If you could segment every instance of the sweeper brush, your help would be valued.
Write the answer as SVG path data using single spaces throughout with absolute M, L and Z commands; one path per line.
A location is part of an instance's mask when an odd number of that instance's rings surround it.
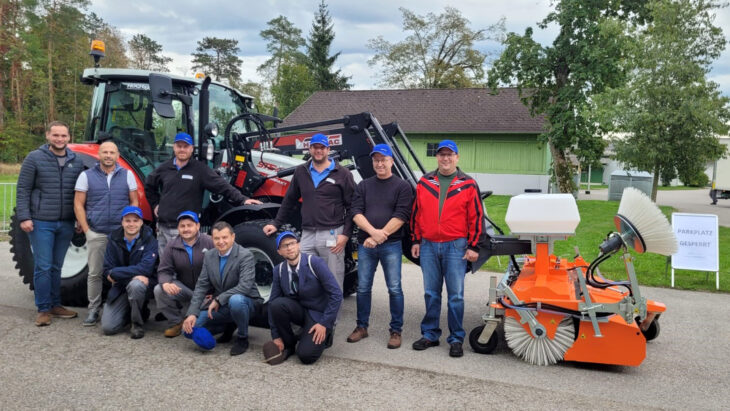
M 515 355 L 532 364 L 549 365 L 563 360 L 569 361 L 637 366 L 645 359 L 647 341 L 657 337 L 659 330 L 658 318 L 666 309 L 664 304 L 648 300 L 641 295 L 629 248 L 635 249 L 638 253 L 651 252 L 670 255 L 676 251 L 676 239 L 666 218 L 652 201 L 637 189 L 627 187 L 614 220 L 617 231 L 609 234 L 599 247 L 599 256 L 589 265 L 577 251 L 573 262 L 552 254 L 553 242 L 573 235 L 580 219 L 575 199 L 569 194 L 526 194 L 511 198 L 505 220 L 519 240 L 503 238 L 490 240 L 495 250 L 507 243 L 516 250 L 515 240 L 530 244 L 534 256 L 525 257 L 521 268 L 514 257 L 508 270 L 499 283 L 492 276 L 488 304 L 489 312 L 483 316 L 484 323 L 470 332 L 470 343 L 476 352 L 491 353 L 497 345 L 495 329 L 503 321 L 506 342 Z M 610 281 L 601 276 L 597 266 L 619 252 L 624 261 L 628 279 L 624 281 Z

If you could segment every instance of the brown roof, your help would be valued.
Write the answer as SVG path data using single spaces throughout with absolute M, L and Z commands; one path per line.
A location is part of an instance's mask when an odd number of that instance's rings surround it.
M 383 124 L 395 121 L 407 132 L 472 132 L 495 133 L 543 133 L 544 120 L 543 116 L 531 117 L 528 108 L 519 100 L 517 88 L 502 88 L 497 95 L 491 95 L 489 89 L 479 88 L 470 89 L 413 89 L 391 90 L 325 91 L 317 91 L 285 118 L 283 126 L 334 119 L 350 114 L 370 112 Z

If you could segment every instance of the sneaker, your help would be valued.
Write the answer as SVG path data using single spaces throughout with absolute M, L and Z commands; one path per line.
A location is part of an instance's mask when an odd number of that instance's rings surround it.
M 139 339 L 143 338 L 145 334 L 144 330 L 141 325 L 132 324 L 131 327 L 131 338 L 134 339 Z
M 287 355 L 286 351 L 281 351 L 277 345 L 273 341 L 269 341 L 264 343 L 263 347 L 264 361 L 270 365 L 277 365 L 283 363 L 287 359 Z
M 49 312 L 39 312 L 38 314 L 35 322 L 36 326 L 47 326 L 51 324 L 51 316 Z
M 358 326 L 353 330 L 353 332 L 347 337 L 347 342 L 352 343 L 358 342 L 359 341 L 364 338 L 368 338 L 368 333 L 366 328 Z
M 96 325 L 99 320 L 100 315 L 99 314 L 98 310 L 93 310 L 88 313 L 87 317 L 82 323 L 83 326 L 87 326 L 88 327 Z
M 182 322 L 179 323 L 174 325 L 164 330 L 164 336 L 168 338 L 172 338 L 176 337 L 180 335 L 182 331 Z
M 428 348 L 437 346 L 439 345 L 439 341 L 432 341 L 425 338 L 421 338 L 412 344 L 412 348 L 419 351 L 424 350 Z
M 78 313 L 74 311 L 66 309 L 65 307 L 61 306 L 57 306 L 52 308 L 49 312 L 53 317 L 63 318 L 68 319 L 77 317 Z
M 463 350 L 462 343 L 460 342 L 455 342 L 450 344 L 449 356 L 457 358 L 463 356 Z
M 396 349 L 400 347 L 401 345 L 401 333 L 395 331 L 391 331 L 387 346 L 388 349 Z
M 230 353 L 231 356 L 235 356 L 240 355 L 246 352 L 249 346 L 248 337 L 237 337 L 234 342 L 231 348 Z

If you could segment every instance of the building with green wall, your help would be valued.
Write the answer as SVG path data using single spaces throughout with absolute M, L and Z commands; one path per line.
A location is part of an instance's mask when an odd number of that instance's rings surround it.
M 409 139 L 421 161 L 427 169 L 436 169 L 435 148 L 440 140 L 451 139 L 458 143 L 460 152 L 459 167 L 476 178 L 482 190 L 491 190 L 498 194 L 518 194 L 527 189 L 540 189 L 547 192 L 549 182 L 550 154 L 546 144 L 539 141 L 538 136 L 542 133 L 545 122 L 542 117 L 532 117 L 520 100 L 516 89 L 506 87 L 493 96 L 488 89 L 419 89 L 397 90 L 323 91 L 315 93 L 284 120 L 283 126 L 320 121 L 366 111 L 374 114 L 382 124 L 397 121 Z M 412 168 L 416 168 L 415 162 L 408 158 Z

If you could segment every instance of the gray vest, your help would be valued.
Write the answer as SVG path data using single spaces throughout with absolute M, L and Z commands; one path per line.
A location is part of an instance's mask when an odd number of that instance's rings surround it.
M 88 182 L 88 188 L 86 202 L 86 214 L 88 222 L 92 230 L 100 233 L 109 234 L 115 229 L 121 227 L 121 213 L 124 207 L 129 206 L 129 187 L 127 183 L 127 170 L 118 165 L 112 174 L 111 183 L 107 185 L 107 174 L 103 172 L 98 164 L 85 172 Z

